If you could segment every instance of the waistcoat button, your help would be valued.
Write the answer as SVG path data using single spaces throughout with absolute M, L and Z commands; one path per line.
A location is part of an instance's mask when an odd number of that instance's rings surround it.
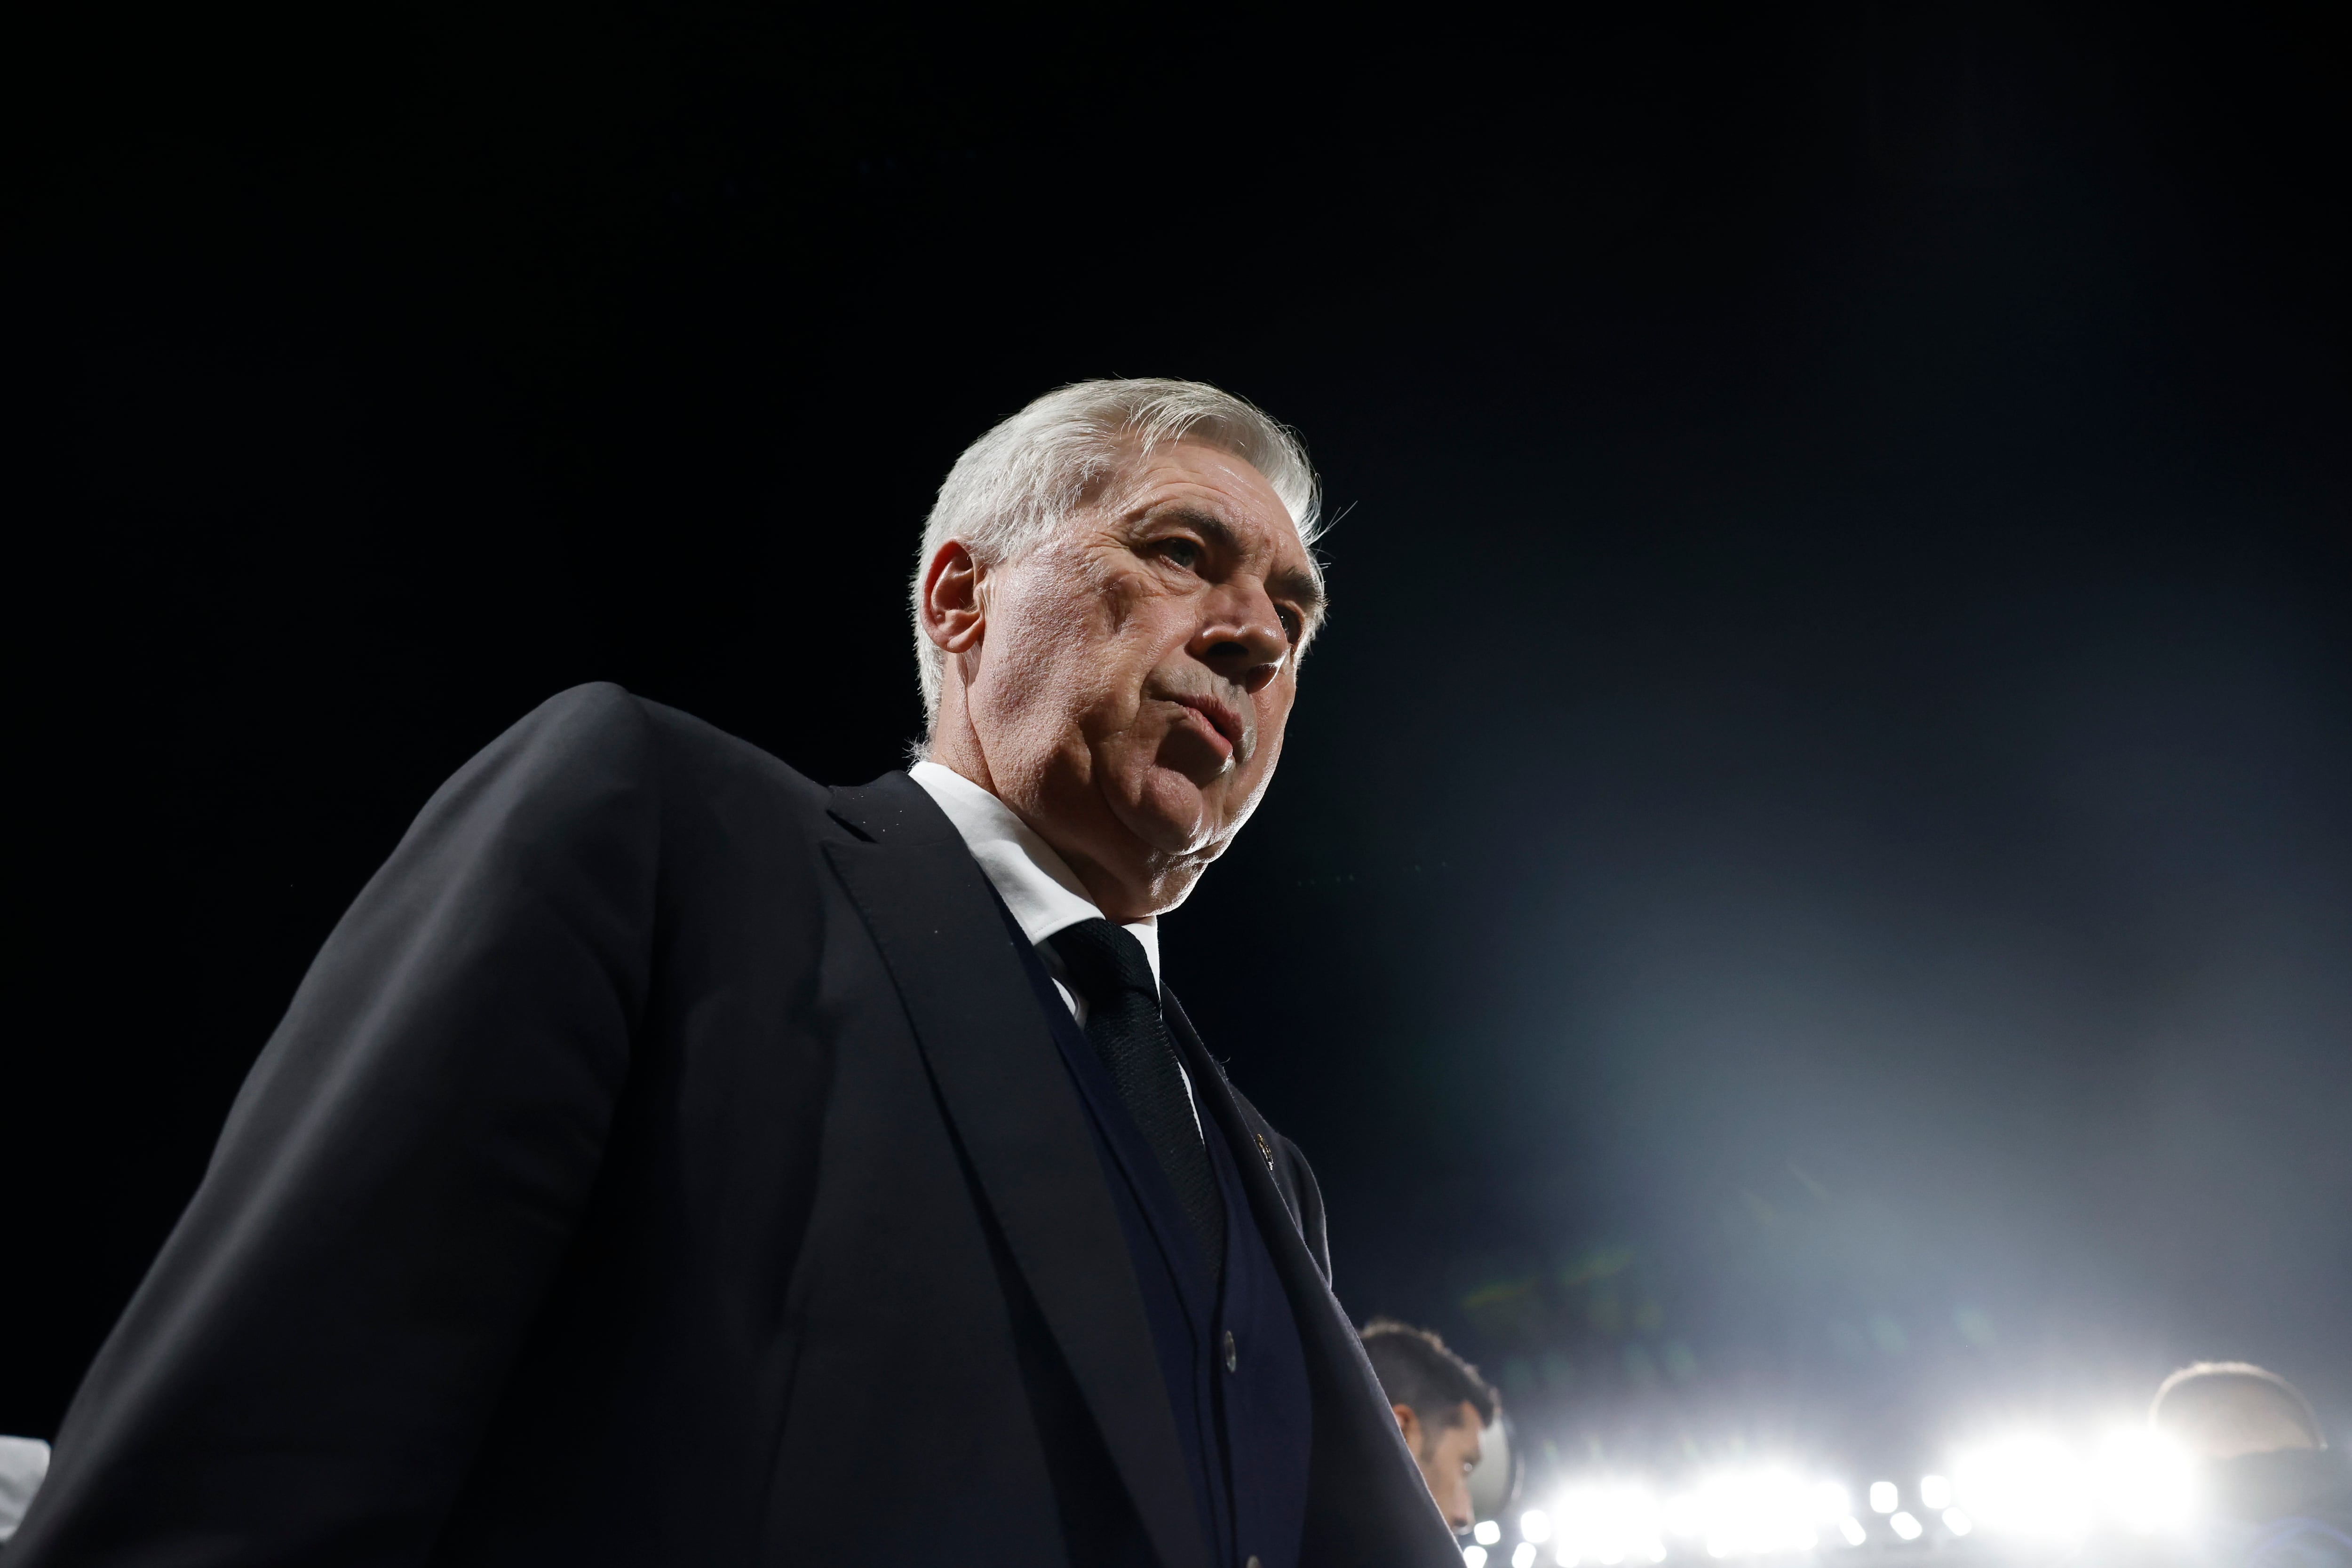
M 1235 1339 L 1232 1332 L 1228 1329 L 1223 1335 L 1223 1345 L 1224 1362 L 1227 1371 L 1231 1373 L 1237 1371 L 1237 1346 Z

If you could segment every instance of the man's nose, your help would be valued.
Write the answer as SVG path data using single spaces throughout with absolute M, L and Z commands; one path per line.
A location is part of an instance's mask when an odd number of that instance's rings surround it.
M 1254 695 L 1279 674 L 1283 661 L 1290 654 L 1291 645 L 1277 609 L 1261 584 L 1228 583 L 1214 591 L 1189 650 L 1219 674 Z

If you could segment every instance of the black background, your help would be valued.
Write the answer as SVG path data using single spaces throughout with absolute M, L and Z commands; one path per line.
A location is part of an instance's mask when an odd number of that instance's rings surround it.
M 860 781 L 896 763 L 919 718 L 901 594 L 929 496 L 963 443 L 1050 385 L 1106 373 L 1209 378 L 1302 427 L 1344 518 L 1327 540 L 1337 616 L 1309 661 L 1285 768 L 1258 821 L 1166 931 L 1171 976 L 1244 1087 L 1317 1162 L 1332 1204 L 1342 1300 L 1445 1329 L 1566 1461 L 1785 1449 L 1876 1464 L 2013 1421 L 2125 1415 L 2181 1358 L 2253 1356 L 2352 1419 L 2352 622 L 2347 619 L 2347 58 L 2321 8 L 1876 5 L 1589 8 L 1538 23 L 1468 12 L 811 11 L 705 3 L 142 14 L 93 8 L 13 53 L 20 169 L 11 267 L 18 923 L 1 1113 L 7 1178 L 0 1429 L 43 1435 L 194 1183 L 233 1092 L 325 931 L 436 781 L 533 703 L 576 681 L 611 678 L 748 737 L 821 780 Z

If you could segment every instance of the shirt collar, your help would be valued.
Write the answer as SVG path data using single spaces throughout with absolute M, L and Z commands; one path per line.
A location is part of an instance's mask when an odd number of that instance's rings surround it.
M 908 771 L 942 810 L 1032 945 L 1039 946 L 1066 926 L 1104 916 L 1061 856 L 992 793 L 943 765 L 925 759 Z M 1149 918 L 1123 925 L 1140 943 L 1157 984 L 1161 974 L 1156 921 Z

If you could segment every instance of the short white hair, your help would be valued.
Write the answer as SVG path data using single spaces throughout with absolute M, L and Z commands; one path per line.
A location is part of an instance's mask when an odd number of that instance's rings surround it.
M 947 539 L 961 538 L 982 566 L 1019 560 L 1156 450 L 1179 440 L 1200 443 L 1238 457 L 1258 470 L 1286 507 L 1303 543 L 1311 547 L 1320 532 L 1318 482 L 1297 434 L 1245 400 L 1202 382 L 1163 379 L 1081 381 L 1045 394 L 986 433 L 963 452 L 943 481 L 926 523 L 909 592 L 927 734 L 936 726 L 945 657 L 922 629 L 924 579 L 929 561 Z

